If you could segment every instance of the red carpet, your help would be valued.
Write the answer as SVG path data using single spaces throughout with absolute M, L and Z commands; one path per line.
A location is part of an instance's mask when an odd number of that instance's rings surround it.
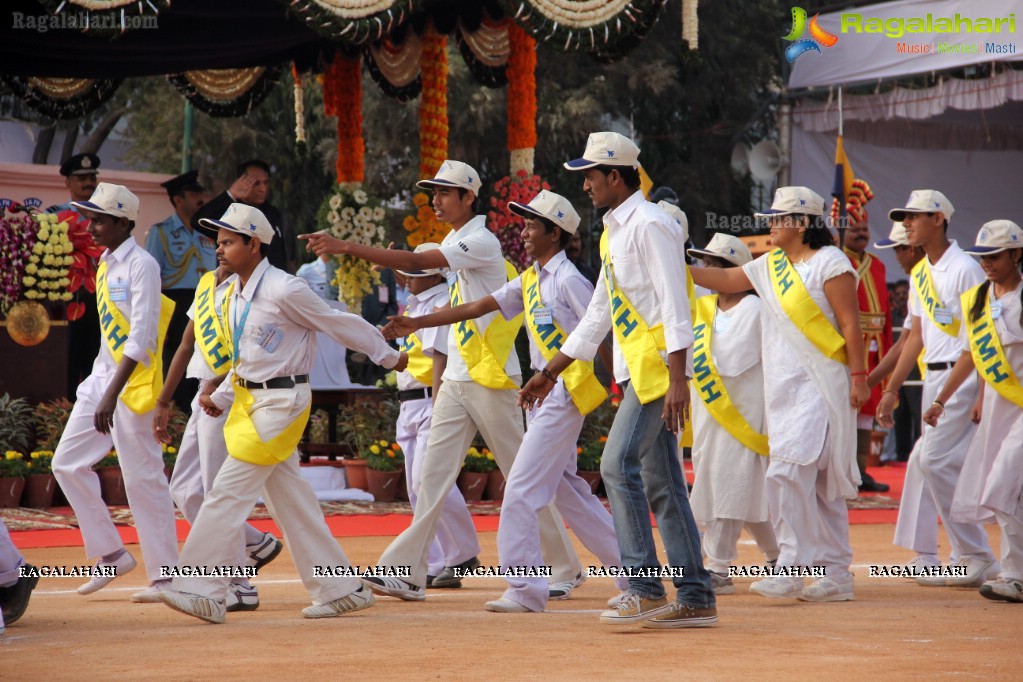
M 334 537 L 385 536 L 395 536 L 409 526 L 412 517 L 405 514 L 361 515 L 339 515 L 325 517 Z M 22 549 L 33 548 L 82 546 L 81 533 L 75 529 L 12 531 L 10 534 L 16 546 Z M 872 468 L 868 471 L 877 481 L 889 484 L 892 490 L 882 495 L 897 501 L 901 498 L 905 469 L 904 465 Z M 874 524 L 895 523 L 898 509 L 850 509 L 850 524 Z M 478 531 L 497 531 L 499 516 L 476 516 L 472 517 Z M 135 528 L 130 526 L 116 526 L 125 544 L 135 544 L 139 541 Z M 250 521 L 259 530 L 271 530 L 280 536 L 280 531 L 271 519 Z M 179 520 L 177 526 L 178 539 L 183 542 L 189 529 L 187 522 Z M 690 481 L 692 476 L 691 465 L 687 462 L 686 470 Z M 873 493 L 866 497 L 875 497 Z

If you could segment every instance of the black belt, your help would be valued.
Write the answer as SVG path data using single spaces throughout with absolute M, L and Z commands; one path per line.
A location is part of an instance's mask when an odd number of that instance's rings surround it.
M 243 379 L 239 380 L 240 385 L 247 389 L 287 389 L 294 388 L 296 384 L 309 383 L 309 374 L 275 377 L 263 382 L 256 382 Z
M 936 363 L 927 363 L 926 367 L 928 371 L 939 371 L 948 370 L 953 368 L 955 363 L 953 362 L 938 362 Z
M 432 388 L 428 387 L 399 391 L 397 393 L 399 402 L 404 402 L 414 400 L 430 398 L 432 395 Z

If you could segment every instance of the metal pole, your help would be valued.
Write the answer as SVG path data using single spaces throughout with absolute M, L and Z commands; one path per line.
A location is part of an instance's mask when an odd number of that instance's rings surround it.
M 183 120 L 183 129 L 181 161 L 181 173 L 186 173 L 192 169 L 191 154 L 192 139 L 194 124 L 194 109 L 190 101 L 186 99 L 184 103 Z

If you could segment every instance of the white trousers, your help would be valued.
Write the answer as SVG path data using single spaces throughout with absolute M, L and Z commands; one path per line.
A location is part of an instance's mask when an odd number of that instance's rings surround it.
M 767 469 L 766 488 L 773 527 L 779 546 L 778 567 L 824 566 L 826 577 L 841 578 L 848 576 L 853 554 L 849 539 L 848 510 L 844 499 L 827 500 L 827 471 L 819 468 L 817 462 L 805 465 L 796 464 L 772 459 Z M 822 457 L 819 462 L 829 458 Z
M 979 392 L 977 373 L 972 373 L 945 406 L 945 412 L 935 428 L 925 424 L 919 441 L 911 454 L 909 467 L 916 458 L 924 483 L 925 495 L 929 494 L 949 538 L 952 556 L 956 558 L 994 558 L 985 529 L 981 524 L 953 521 L 950 512 L 959 475 L 977 425 L 971 421 L 971 411 Z M 945 383 L 951 370 L 927 371 L 922 394 L 922 405 L 929 406 Z
M 563 382 L 558 382 L 541 407 L 527 413 L 528 426 L 506 484 L 497 539 L 500 564 L 506 569 L 543 567 L 538 515 L 553 502 L 573 532 L 605 567 L 621 568 L 621 557 L 611 515 L 591 491 L 590 485 L 577 475 L 577 441 L 584 419 L 574 404 Z M 536 611 L 542 611 L 548 602 L 549 584 L 543 576 L 506 576 L 508 587 L 503 596 Z M 615 577 L 618 590 L 628 589 L 628 578 Z
M 458 488 L 454 485 L 445 498 L 434 541 L 429 544 L 428 575 L 438 575 L 445 566 L 455 566 L 478 555 L 481 551 L 472 517 Z M 405 456 L 405 474 L 410 503 L 414 511 L 417 502 L 421 471 L 425 457 L 430 429 L 433 401 L 431 397 L 402 402 L 396 426 L 396 439 Z
M 152 435 L 152 412 L 137 415 L 118 400 L 116 405 L 111 432 L 104 435 L 94 429 L 94 413 L 113 375 L 98 374 L 94 372 L 78 388 L 76 401 L 53 458 L 52 468 L 58 482 L 74 511 L 84 540 L 86 554 L 90 559 L 99 558 L 121 550 L 124 546 L 101 496 L 99 478 L 91 468 L 113 448 L 117 451 L 129 504 L 134 520 L 148 576 L 151 582 L 160 580 L 160 566 L 175 566 L 178 557 L 174 510 L 168 487 L 160 445 Z
M 19 550 L 15 547 L 4 522 L 0 518 L 0 587 L 7 587 L 15 584 L 19 578 L 19 567 L 25 563 L 22 555 Z
M 705 565 L 709 571 L 727 574 L 731 566 L 738 557 L 737 544 L 744 526 L 753 538 L 766 561 L 778 560 L 779 554 L 778 543 L 770 521 L 758 522 L 746 522 L 740 519 L 713 518 L 706 525 L 702 543 L 706 558 Z
M 304 585 L 311 595 L 314 604 L 323 604 L 358 590 L 360 583 L 358 577 L 314 576 L 314 566 L 329 567 L 335 572 L 351 565 L 339 544 L 330 533 L 312 487 L 300 474 L 298 451 L 279 464 L 264 466 L 251 464 L 231 457 L 222 466 L 203 504 L 182 550 L 179 567 L 236 566 L 237 549 L 243 541 L 243 525 L 261 493 L 272 517 L 284 533 L 285 539 Z M 279 433 L 299 416 L 310 403 L 311 392 L 307 383 L 291 389 L 253 389 L 254 401 L 250 413 L 260 437 L 265 441 Z M 220 601 L 225 600 L 231 579 L 226 577 L 176 577 L 173 582 L 173 589 L 202 595 Z
M 1009 514 L 999 511 L 993 511 L 1001 530 L 1001 570 L 1000 577 L 1013 580 L 1023 581 L 1023 513 Z
M 228 417 L 226 409 L 219 417 L 210 417 L 200 407 L 197 394 L 191 404 L 191 415 L 186 425 L 170 482 L 170 494 L 175 504 L 190 524 L 194 524 L 204 499 L 206 491 L 211 490 L 217 474 L 228 457 L 223 428 Z M 263 534 L 247 522 L 244 527 L 244 543 L 238 548 L 237 565 L 245 565 L 247 554 L 244 544 L 256 544 L 262 540 Z M 242 579 L 235 581 L 247 585 L 247 580 Z
M 422 464 L 417 502 L 412 524 L 388 546 L 378 562 L 380 566 L 409 567 L 411 572 L 410 584 L 425 586 L 428 566 L 428 548 L 433 539 L 449 491 L 454 485 L 464 459 L 477 430 L 481 433 L 505 476 L 509 477 L 523 434 L 521 411 L 517 404 L 517 391 L 488 389 L 474 382 L 444 381 L 434 403 L 432 420 L 425 458 Z M 573 580 L 582 572 L 582 567 L 569 538 L 560 515 L 550 505 L 540 513 L 541 536 L 545 560 L 553 567 L 553 579 L 558 582 Z M 518 385 L 520 377 L 510 377 Z

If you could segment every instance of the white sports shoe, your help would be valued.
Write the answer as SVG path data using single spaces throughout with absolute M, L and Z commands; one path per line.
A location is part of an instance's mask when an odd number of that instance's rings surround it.
M 502 613 L 528 613 L 533 611 L 529 608 L 513 600 L 502 597 L 496 600 L 486 602 L 484 608 L 488 611 Z
M 587 577 L 584 573 L 579 573 L 574 580 L 553 583 L 549 585 L 549 600 L 565 600 L 569 599 L 574 589 L 580 586 L 586 581 Z
M 801 594 L 798 598 L 803 601 L 820 602 L 848 601 L 853 599 L 853 578 L 851 575 L 837 580 L 830 577 L 821 577 L 803 589 Z
M 803 594 L 803 580 L 801 577 L 789 576 L 773 576 L 755 582 L 750 585 L 750 591 L 765 597 L 774 599 L 797 598 Z
M 110 562 L 101 560 L 97 562 L 93 570 L 92 578 L 77 589 L 77 593 L 81 595 L 91 594 L 105 587 L 116 578 L 128 573 L 138 565 L 130 553 L 126 552 L 118 558 Z
M 135 593 L 131 597 L 131 601 L 137 603 L 160 603 L 159 593 L 170 588 L 171 580 L 162 580 L 154 583 L 143 590 Z
M 913 581 L 923 570 L 941 565 L 939 560 L 935 555 L 925 554 L 918 554 L 905 565 L 905 577 Z
M 372 576 L 370 577 L 362 578 L 363 585 L 379 595 L 396 597 L 408 601 L 421 601 L 426 599 L 425 589 L 398 578 L 387 576 L 382 577 Z
M 265 532 L 262 538 L 259 542 L 252 545 L 246 545 L 246 551 L 248 552 L 247 565 L 253 567 L 257 570 L 274 560 L 281 552 L 283 548 L 283 543 L 279 540 L 270 532 Z
M 1005 601 L 1018 603 L 1023 602 L 1023 582 L 1016 580 L 1003 578 L 999 578 L 994 580 L 990 580 L 984 583 L 979 590 L 981 595 L 988 599 Z
M 170 590 L 159 591 L 160 600 L 173 609 L 182 613 L 216 624 L 221 624 L 225 622 L 226 607 L 224 602 L 220 602 L 201 595 Z
M 226 603 L 226 612 L 253 611 L 259 608 L 259 596 L 256 586 L 246 587 L 239 585 L 232 585 L 227 594 Z
M 303 616 L 310 619 L 336 617 L 368 608 L 374 605 L 375 599 L 371 590 L 365 586 L 361 586 L 356 591 L 324 604 L 307 607 L 303 609 Z

